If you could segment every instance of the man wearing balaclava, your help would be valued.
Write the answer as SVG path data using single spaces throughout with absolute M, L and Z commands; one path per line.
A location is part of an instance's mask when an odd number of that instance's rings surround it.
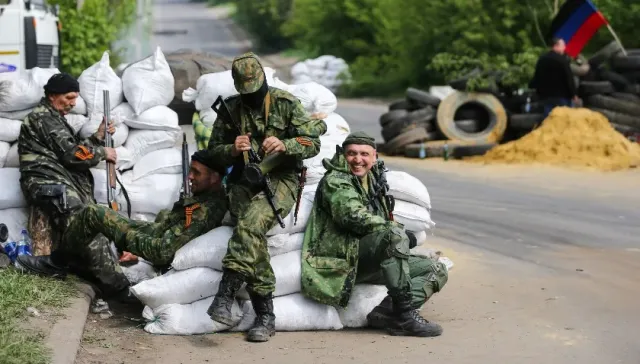
M 269 173 L 275 205 L 281 217 L 287 216 L 295 204 L 298 176 L 303 160 L 318 155 L 320 147 L 319 136 L 326 132 L 326 124 L 321 120 L 311 120 L 296 97 L 285 91 L 267 85 L 264 70 L 257 56 L 250 52 L 233 59 L 232 74 L 238 95 L 228 98 L 226 102 L 233 120 L 219 114 L 214 124 L 208 147 L 209 157 L 233 167 L 227 181 L 231 216 L 236 223 L 223 263 L 223 276 L 213 302 L 208 312 L 212 320 L 231 326 L 235 324 L 231 314 L 231 307 L 237 292 L 245 282 L 257 317 L 246 338 L 254 342 L 268 341 L 275 333 L 275 319 L 272 296 L 275 289 L 275 279 L 267 247 L 266 233 L 276 225 L 277 219 L 261 187 L 252 185 L 243 174 L 247 162 L 246 153 L 251 149 L 264 157 L 278 152 L 284 154 L 284 160 Z

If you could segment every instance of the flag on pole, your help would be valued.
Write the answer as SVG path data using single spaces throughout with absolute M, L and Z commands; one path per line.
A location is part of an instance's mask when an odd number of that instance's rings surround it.
M 552 22 L 549 34 L 551 38 L 555 37 L 563 39 L 566 44 L 566 54 L 572 57 L 576 57 L 601 26 L 609 24 L 603 15 L 590 0 L 567 0 L 562 6 Z

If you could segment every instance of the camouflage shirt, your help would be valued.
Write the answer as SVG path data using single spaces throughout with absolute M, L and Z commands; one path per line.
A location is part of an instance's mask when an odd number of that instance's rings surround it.
M 268 118 L 266 123 L 264 109 L 258 112 L 254 111 L 242 104 L 239 95 L 233 96 L 225 100 L 232 116 L 242 127 L 243 134 L 251 132 L 251 140 L 253 149 L 257 152 L 261 149 L 262 143 L 267 137 L 274 136 L 283 141 L 286 148 L 285 154 L 290 157 L 289 162 L 283 163 L 277 171 L 273 171 L 271 175 L 279 175 L 288 181 L 292 180 L 294 184 L 297 183 L 296 170 L 302 167 L 302 160 L 316 156 L 320 149 L 320 136 L 326 132 L 327 127 L 323 120 L 313 120 L 309 118 L 299 100 L 289 92 L 269 86 L 269 94 L 271 99 Z M 243 170 L 244 162 L 242 154 L 234 158 L 231 153 L 236 138 L 239 134 L 236 125 L 230 120 L 224 120 L 219 115 L 214 124 L 208 146 L 211 158 L 222 161 L 227 165 L 235 165 L 229 180 L 230 185 L 234 182 L 236 176 Z
M 22 190 L 29 204 L 39 204 L 49 211 L 58 211 L 54 207 L 37 199 L 38 186 L 49 184 L 59 184 L 66 185 L 68 203 L 71 208 L 94 202 L 93 193 L 93 178 L 89 169 L 105 158 L 105 151 L 98 137 L 94 135 L 84 140 L 75 135 L 73 130 L 66 120 L 44 97 L 38 106 L 26 118 L 21 128 L 18 144 L 21 177 L 20 181 Z
M 379 167 L 375 165 L 367 176 L 368 189 L 364 188 L 359 178 L 350 172 L 342 150 L 340 146 L 332 159 L 324 159 L 323 164 L 327 171 L 318 186 L 311 215 L 305 233 L 302 255 L 302 294 L 323 304 L 346 307 L 355 282 L 358 257 L 359 241 L 364 236 L 400 225 L 388 219 L 389 214 L 388 207 L 383 198 L 377 197 L 374 205 L 367 190 L 372 191 L 377 179 Z M 373 206 L 381 206 L 376 210 Z

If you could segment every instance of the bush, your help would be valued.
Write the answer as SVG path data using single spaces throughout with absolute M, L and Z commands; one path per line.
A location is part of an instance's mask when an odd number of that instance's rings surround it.
M 259 51 L 278 51 L 288 48 L 291 44 L 288 37 L 284 36 L 280 29 L 288 17 L 291 9 L 292 0 L 235 0 L 237 21 L 257 40 Z
M 62 24 L 61 41 L 62 46 L 61 53 L 61 69 L 77 77 L 87 68 L 99 60 L 105 50 L 112 50 L 111 58 L 112 64 L 117 64 L 117 53 L 112 48 L 112 43 L 117 40 L 121 33 L 127 29 L 134 19 L 136 8 L 136 0 L 85 0 L 81 10 L 77 9 L 76 0 L 52 0 L 51 3 L 60 5 L 60 12 L 59 17 Z

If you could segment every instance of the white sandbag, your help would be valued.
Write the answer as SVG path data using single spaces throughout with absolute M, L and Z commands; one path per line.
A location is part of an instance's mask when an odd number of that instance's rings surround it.
M 2 118 L 16 120 L 21 120 L 23 121 L 34 109 L 35 108 L 30 108 L 28 109 L 15 111 L 5 112 L 0 111 L 0 117 Z
M 306 63 L 304 61 L 296 63 L 294 66 L 293 65 L 290 72 L 292 77 L 294 78 L 300 75 L 309 74 L 309 68 Z
M 276 284 L 273 296 L 276 297 L 284 296 L 299 292 L 301 291 L 301 250 L 292 251 L 292 252 L 270 257 L 270 263 L 276 279 Z M 241 299 L 250 299 L 247 290 L 243 290 L 237 293 L 237 297 Z
M 73 130 L 75 134 L 78 134 L 79 132 L 82 128 L 89 120 L 88 116 L 83 115 L 70 113 L 64 116 L 66 120 L 69 125 Z
M 110 115 L 113 123 L 117 125 L 121 123 L 125 123 L 125 120 L 129 119 L 134 117 L 135 113 L 133 109 L 128 102 L 124 102 L 111 109 Z
M 86 103 L 82 97 L 83 96 L 78 95 L 75 106 L 74 107 L 70 112 L 71 114 L 82 115 L 87 115 L 87 107 Z
M 100 61 L 94 64 L 82 72 L 78 80 L 80 87 L 80 94 L 86 103 L 87 113 L 90 115 L 95 113 L 104 114 L 104 109 L 103 90 L 109 90 L 110 106 L 112 109 L 123 102 L 123 89 L 121 80 L 110 66 L 109 52 L 105 51 Z
M 8 159 L 8 155 L 11 148 L 11 144 L 7 142 L 4 142 L 0 141 L 0 168 L 4 168 L 7 160 Z
M 271 86 L 285 91 L 289 91 L 288 90 L 290 86 L 286 83 L 281 80 L 277 77 L 274 77 L 273 79 L 273 83 L 269 85 Z
M 383 285 L 359 284 L 354 287 L 349 300 L 348 306 L 345 308 L 338 308 L 338 312 L 340 317 L 341 322 L 344 327 L 353 328 L 366 327 L 368 324 L 366 317 L 371 311 L 375 307 L 384 299 L 387 294 L 387 288 Z
M 326 118 L 323 119 L 327 126 L 327 130 L 324 136 L 327 142 L 330 137 L 332 142 L 340 143 L 341 144 L 351 132 L 350 126 L 344 118 L 338 114 L 334 112 L 328 114 Z M 332 148 L 335 150 L 335 147 Z
M 273 257 L 281 255 L 298 250 L 302 249 L 304 238 L 304 232 L 299 233 L 291 234 L 284 234 L 272 236 L 267 239 L 267 243 L 270 256 Z
M 316 82 L 315 81 L 309 74 L 302 74 L 298 75 L 292 79 L 291 85 L 299 85 L 308 83 L 312 82 Z
M 406 172 L 398 171 L 390 171 L 386 174 L 389 185 L 390 193 L 395 199 L 418 204 L 430 210 L 431 208 L 430 196 L 426 186 L 418 179 Z
M 21 239 L 21 230 L 27 228 L 28 230 L 28 225 L 29 209 L 25 207 L 26 208 L 18 208 L 0 209 L 0 223 L 6 224 L 8 231 L 8 236 L 7 241 L 10 242 L 12 241 L 17 242 Z
M 124 274 L 130 283 L 134 285 L 146 280 L 152 279 L 160 275 L 158 270 L 154 268 L 151 263 L 141 258 L 138 258 L 138 262 L 136 264 L 125 266 L 120 266 Z
M 20 164 L 19 161 L 18 146 L 17 142 L 11 145 L 5 159 L 4 166 L 2 164 L 3 152 L 3 148 L 2 143 L 0 143 L 0 168 L 19 168 Z M 6 148 L 5 144 L 4 148 Z
M 134 161 L 131 153 L 128 149 L 123 146 L 120 146 L 115 148 L 117 158 L 116 161 L 116 169 L 123 170 L 129 168 L 133 165 Z M 97 164 L 94 168 L 104 170 L 106 169 L 106 162 L 103 160 Z
M 213 104 L 219 95 L 225 98 L 238 94 L 230 70 L 212 73 L 201 75 L 196 84 L 196 89 L 190 88 L 183 91 L 182 98 L 184 102 L 195 102 L 195 108 L 199 111 L 210 108 Z M 269 67 L 264 67 L 265 76 L 268 85 L 272 84 L 275 70 Z
M 146 130 L 180 130 L 178 117 L 177 113 L 166 106 L 161 105 L 149 108 L 137 116 L 134 116 L 124 119 L 125 124 L 132 128 Z
M 173 304 L 163 305 L 153 309 L 146 305 L 143 311 L 143 316 L 148 322 L 145 326 L 145 331 L 153 334 L 176 335 L 193 335 L 210 333 L 222 331 L 229 329 L 229 326 L 213 321 L 206 312 L 213 301 L 214 297 L 209 297 L 189 304 Z M 231 310 L 234 326 L 241 321 L 243 313 L 236 300 L 234 301 Z
M 329 330 L 339 330 L 343 328 L 340 318 L 337 311 L 334 307 L 320 304 L 312 300 L 305 297 L 299 293 L 273 298 L 274 312 L 276 317 L 275 324 L 277 331 L 306 331 Z M 250 301 L 245 301 L 243 307 L 243 316 L 241 322 L 235 327 L 230 331 L 247 331 L 252 327 L 256 316 Z
M 169 304 L 188 304 L 215 295 L 217 291 L 222 276 L 222 272 L 207 268 L 200 267 L 181 271 L 176 271 L 171 274 L 167 274 L 148 280 L 142 282 L 130 288 L 131 292 L 144 304 L 153 309 L 162 305 Z
M 44 88 L 50 77 L 60 72 L 57 68 L 45 68 L 33 67 L 35 68 L 10 73 L 0 74 L 0 111 L 9 112 L 30 109 L 34 108 L 44 96 Z
M 154 151 L 166 148 L 170 148 L 174 147 L 181 133 L 180 130 L 169 131 L 165 130 L 140 130 L 134 129 L 130 131 L 128 138 L 123 146 L 131 152 L 132 164 L 123 164 L 122 168 L 126 169 L 131 167 L 136 163 L 144 156 Z
M 428 237 L 428 236 L 433 234 L 432 232 L 428 233 L 426 232 L 428 231 L 420 231 L 416 232 L 413 232 L 416 238 L 416 242 L 417 246 L 421 246 L 427 241 Z
M 151 152 L 142 157 L 133 167 L 133 182 L 144 177 L 155 174 L 182 174 L 182 155 L 181 150 L 174 148 L 167 148 Z
M 393 213 L 396 221 L 404 225 L 404 229 L 412 231 L 427 231 L 432 229 L 436 225 L 431 219 L 429 210 L 420 205 L 396 199 Z
M 17 140 L 20 134 L 20 130 L 22 125 L 22 121 L 18 120 L 5 119 L 0 117 L 0 141 L 9 142 L 9 143 L 13 142 Z
M 450 86 L 446 85 L 447 86 L 431 86 L 428 91 L 431 95 L 436 97 L 442 100 L 444 99 L 451 94 L 456 92 L 457 91 Z
M 0 189 L 0 209 L 20 208 L 27 207 L 27 204 L 20 187 L 20 173 L 19 168 L 0 168 L 0 186 L 3 186 Z M 10 147 L 8 143 L 0 142 L 0 145 L 6 145 L 7 152 Z M 4 160 L 0 159 L 0 163 L 4 163 Z
M 205 108 L 199 112 L 200 121 L 208 128 L 212 128 L 216 120 L 217 116 L 217 114 L 213 109 L 209 108 Z
M 98 114 L 93 114 L 91 118 L 83 125 L 79 132 L 79 136 L 82 138 L 88 138 L 97 132 L 102 121 L 102 116 Z M 129 135 L 129 129 L 127 125 L 120 123 L 115 126 L 115 133 L 111 135 L 114 147 L 118 147 L 123 145 L 127 139 Z
M 308 184 L 304 187 L 298 215 L 297 224 L 294 226 L 294 220 L 295 206 L 287 216 L 283 218 L 285 225 L 284 229 L 280 227 L 277 223 L 272 229 L 267 232 L 266 236 L 272 236 L 282 234 L 293 234 L 303 232 L 305 229 L 310 216 L 316 191 L 318 186 L 317 184 Z
M 156 106 L 166 106 L 174 99 L 174 79 L 170 68 L 160 47 L 157 47 L 153 55 L 126 68 L 123 73 L 122 78 L 124 96 L 133 109 L 136 115 L 140 115 L 145 111 Z
M 130 170 L 122 174 L 122 183 L 128 194 L 131 205 L 131 212 L 140 212 L 158 214 L 161 210 L 172 208 L 174 203 L 179 199 L 179 194 L 182 183 L 182 178 L 181 174 L 155 174 L 133 181 L 133 174 Z M 124 194 L 119 194 L 117 199 L 123 210 L 127 208 Z
M 102 204 L 108 204 L 106 186 L 107 180 L 106 169 L 101 169 L 91 168 L 90 170 L 93 176 L 94 182 L 94 197 L 97 203 Z M 116 182 L 116 199 L 121 193 L 121 189 L 120 185 Z M 116 170 L 117 177 L 121 180 L 122 177 L 119 171 Z
M 287 90 L 299 99 L 306 110 L 311 113 L 320 112 L 329 114 L 335 111 L 337 107 L 337 98 L 329 89 L 315 82 L 308 82 L 308 83 L 293 85 Z

